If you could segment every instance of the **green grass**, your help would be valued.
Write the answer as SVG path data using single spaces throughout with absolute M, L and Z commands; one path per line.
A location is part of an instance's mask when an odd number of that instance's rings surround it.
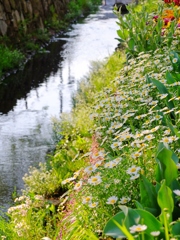
M 21 64 L 24 59 L 25 58 L 23 54 L 18 50 L 12 50 L 9 48 L 4 46 L 0 46 L 0 77 L 6 72 L 14 68 L 20 67 L 18 66 Z
M 114 79 L 117 75 L 118 71 L 122 68 L 125 63 L 125 56 L 123 52 L 121 49 L 122 53 L 120 53 L 120 51 L 116 52 L 106 60 L 101 62 L 96 62 L 92 63 L 92 66 L 90 75 L 79 83 L 78 89 L 75 95 L 72 99 L 73 102 L 73 106 L 76 107 L 80 104 L 84 103 L 85 104 L 90 104 L 95 103 L 93 102 L 97 100 L 93 96 L 98 92 L 102 90 L 102 88 L 107 87 L 112 84 L 111 83 L 112 79 Z

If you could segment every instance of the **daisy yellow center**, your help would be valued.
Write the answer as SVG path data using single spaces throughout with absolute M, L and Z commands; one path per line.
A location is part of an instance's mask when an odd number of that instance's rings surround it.
M 92 181 L 93 182 L 97 182 L 98 179 L 97 178 L 93 178 Z
M 136 168 L 132 168 L 131 171 L 131 172 L 135 172 L 136 170 Z
M 116 202 L 113 198 L 110 202 L 113 204 Z
M 138 156 L 139 156 L 139 153 L 136 153 L 133 155 Z
M 142 231 L 142 228 L 140 227 L 136 227 L 136 231 Z

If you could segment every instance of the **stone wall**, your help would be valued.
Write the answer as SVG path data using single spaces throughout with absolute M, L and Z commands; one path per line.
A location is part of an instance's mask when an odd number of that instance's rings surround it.
M 52 16 L 56 14 L 57 17 L 61 19 L 63 17 L 67 10 L 67 4 L 69 0 L 0 0 L 0 36 L 4 36 L 6 35 L 11 37 L 16 36 L 17 33 L 20 29 L 26 32 L 30 32 L 38 28 L 43 29 L 44 27 L 44 21 L 48 19 L 54 17 Z

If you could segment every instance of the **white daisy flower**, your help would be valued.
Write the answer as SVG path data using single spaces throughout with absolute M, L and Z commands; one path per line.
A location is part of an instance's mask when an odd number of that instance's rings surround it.
M 114 149 L 122 145 L 122 142 L 115 142 L 111 144 L 111 148 Z
M 178 59 L 177 58 L 173 58 L 172 61 L 174 64 L 178 62 Z
M 68 178 L 62 181 L 61 184 L 63 185 L 69 183 L 77 178 L 72 177 L 70 178 Z
M 74 190 L 78 190 L 82 187 L 82 183 L 84 182 L 80 181 L 79 182 L 75 184 L 74 189 Z
M 92 202 L 94 203 L 90 203 L 88 206 L 91 208 L 95 208 L 98 204 L 98 202 Z
M 89 166 L 84 169 L 84 173 L 90 174 L 95 171 L 96 171 L 97 167 L 93 165 L 92 165 L 90 166 Z
M 141 169 L 141 168 L 134 165 L 132 167 L 128 168 L 126 172 L 131 175 L 137 175 L 138 173 Z
M 149 141 L 155 138 L 154 137 L 152 134 L 148 134 L 150 135 L 146 135 L 145 138 L 145 139 Z
M 138 224 L 139 225 L 133 225 L 133 226 L 129 228 L 131 233 L 141 232 L 146 230 L 147 228 L 147 226 L 146 225 L 142 225 Z
M 132 175 L 130 178 L 130 180 L 134 180 L 138 178 L 139 178 L 140 175 L 138 174 L 134 174 L 136 175 Z
M 106 203 L 109 204 L 113 205 L 114 204 L 117 202 L 118 198 L 119 197 L 113 196 L 108 198 Z
M 174 193 L 178 196 L 180 196 L 180 190 L 176 189 L 178 190 L 173 190 Z
M 143 154 L 140 152 L 136 152 L 131 155 L 133 157 L 131 158 L 135 158 L 134 159 L 139 157 Z
M 151 235 L 155 237 L 160 235 L 160 231 L 154 231 L 150 233 Z
M 165 138 L 162 138 L 161 142 L 166 143 L 171 143 L 172 141 L 173 140 L 168 137 L 163 137 Z
M 179 170 L 180 168 L 180 163 L 177 163 L 176 165 Z
M 113 160 L 114 161 L 107 162 L 104 166 L 104 168 L 111 168 L 115 167 L 118 163 L 117 162 Z
M 87 197 L 83 197 L 82 203 L 84 204 L 91 203 L 92 197 L 90 196 L 85 196 Z
M 101 177 L 97 175 L 96 176 L 92 176 L 92 177 L 88 179 L 88 183 L 92 185 L 97 185 L 101 183 L 102 181 Z
M 117 184 L 121 181 L 118 179 L 114 179 L 114 183 Z
M 129 197 L 122 197 L 119 202 L 121 204 L 125 204 L 131 200 Z

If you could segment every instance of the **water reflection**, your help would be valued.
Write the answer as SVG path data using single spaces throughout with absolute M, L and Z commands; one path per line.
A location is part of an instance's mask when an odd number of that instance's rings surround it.
M 55 74 L 61 68 L 61 64 L 60 64 L 63 59 L 61 53 L 63 50 L 62 46 L 66 43 L 62 39 L 61 42 L 55 42 L 51 44 L 48 48 L 49 52 L 40 54 L 37 55 L 27 63 L 23 71 L 19 71 L 18 73 L 7 78 L 0 83 L 0 113 L 7 114 L 17 104 L 17 100 L 23 98 L 25 101 L 26 109 L 28 109 L 27 100 L 27 94 L 33 89 L 37 89 L 41 83 L 46 82 L 49 76 Z M 36 93 L 38 99 L 38 90 Z
M 101 60 L 111 55 L 117 45 L 116 34 L 117 26 L 115 17 L 112 13 L 112 9 L 107 6 L 103 8 L 103 6 L 97 14 L 92 14 L 81 23 L 73 25 L 71 29 L 64 35 L 59 37 L 56 41 L 51 43 L 47 48 L 48 53 L 39 54 L 26 64 L 25 69 L 9 77 L 0 83 L 0 179 L 0 205 L 7 207 L 11 201 L 11 195 L 16 185 L 18 192 L 23 186 L 22 178 L 28 170 L 29 166 L 38 166 L 38 162 L 44 162 L 47 150 L 54 146 L 52 135 L 51 117 L 54 116 L 58 117 L 62 112 L 67 112 L 71 110 L 71 99 L 72 93 L 77 89 L 77 83 L 82 77 L 88 73 L 92 61 Z

